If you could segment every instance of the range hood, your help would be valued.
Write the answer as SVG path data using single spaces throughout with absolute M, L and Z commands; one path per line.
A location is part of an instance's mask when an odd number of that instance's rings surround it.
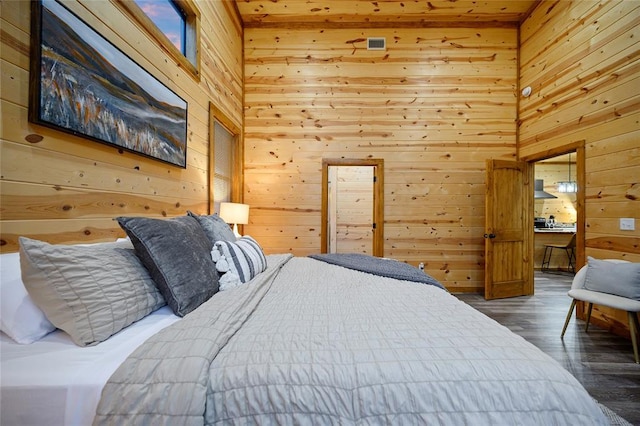
M 537 199 L 550 199 L 557 198 L 556 196 L 544 191 L 544 183 L 542 179 L 536 179 L 534 183 L 534 198 Z

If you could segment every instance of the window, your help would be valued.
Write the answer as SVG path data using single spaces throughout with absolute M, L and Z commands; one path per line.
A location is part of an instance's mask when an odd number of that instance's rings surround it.
M 210 213 L 219 212 L 220 202 L 242 202 L 243 172 L 243 151 L 240 141 L 240 129 L 219 110 L 214 104 L 210 102 L 210 148 L 209 152 L 210 188 Z
M 196 79 L 200 79 L 200 14 L 192 0 L 116 0 L 117 5 L 128 14 L 158 42 L 164 49 L 173 58 Z
M 186 56 L 185 52 L 186 16 L 182 10 L 172 0 L 135 0 L 135 2 L 140 8 L 151 20 L 169 40 L 182 54 Z
M 234 139 L 233 135 L 216 120 L 214 123 L 214 141 L 213 146 L 214 158 L 213 181 L 213 190 L 214 208 L 216 212 L 219 212 L 219 207 L 221 202 L 232 202 L 233 166 L 233 153 Z

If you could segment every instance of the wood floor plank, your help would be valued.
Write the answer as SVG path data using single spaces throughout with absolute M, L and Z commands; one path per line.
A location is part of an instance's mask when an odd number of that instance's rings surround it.
M 576 318 L 574 313 L 563 340 L 560 336 L 571 300 L 566 293 L 571 288 L 572 275 L 535 272 L 535 295 L 487 301 L 479 294 L 456 294 L 455 296 L 472 306 L 524 338 L 555 359 L 577 378 L 592 396 L 631 423 L 640 426 L 640 365 L 634 362 L 631 340 L 610 333 L 594 325 L 590 325 L 589 332 L 585 334 L 585 322 Z

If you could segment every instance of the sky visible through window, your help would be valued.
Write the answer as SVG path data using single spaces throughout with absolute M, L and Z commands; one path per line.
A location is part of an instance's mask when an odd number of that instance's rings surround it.
M 136 3 L 154 23 L 183 54 L 185 53 L 185 19 L 182 13 L 179 11 L 171 0 L 135 0 Z

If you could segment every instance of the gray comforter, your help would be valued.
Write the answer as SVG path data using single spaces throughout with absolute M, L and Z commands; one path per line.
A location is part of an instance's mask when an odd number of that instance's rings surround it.
M 155 335 L 133 353 L 114 374 L 105 387 L 94 423 L 119 425 L 236 424 L 359 424 L 526 425 L 607 424 L 600 410 L 581 385 L 555 361 L 512 332 L 437 287 L 379 277 L 306 258 L 269 256 L 269 268 L 249 283 L 218 294 L 177 323 Z
M 425 272 L 410 265 L 393 259 L 382 258 L 356 253 L 347 253 L 341 254 L 335 253 L 312 254 L 309 257 L 329 263 L 347 268 L 369 273 L 384 277 L 394 278 L 400 280 L 416 282 L 435 286 L 445 290 L 444 286 L 435 279 Z

